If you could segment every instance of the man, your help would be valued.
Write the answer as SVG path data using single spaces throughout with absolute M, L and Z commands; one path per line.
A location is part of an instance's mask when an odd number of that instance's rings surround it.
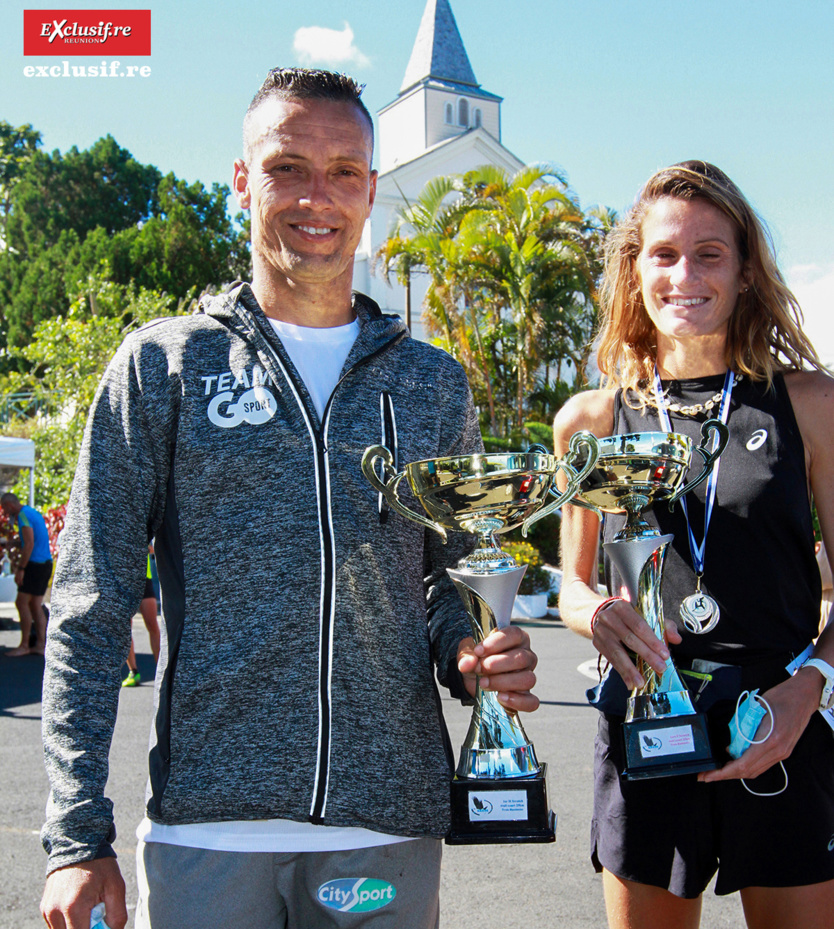
M 121 929 L 126 919 L 123 884 L 112 853 L 112 814 L 104 792 L 107 750 L 116 712 L 120 665 L 129 647 L 129 618 L 142 593 L 145 546 L 153 536 L 165 610 L 146 819 L 139 829 L 137 926 L 150 927 L 364 925 L 358 901 L 379 929 L 437 926 L 441 837 L 447 829 L 451 753 L 433 673 L 461 699 L 475 692 L 475 674 L 512 709 L 533 710 L 534 658 L 525 632 L 511 627 L 474 648 L 462 605 L 445 571 L 466 551 L 463 535 L 443 545 L 438 537 L 387 511 L 359 470 L 363 449 L 381 441 L 406 461 L 478 451 L 482 444 L 463 371 L 447 354 L 411 339 L 401 321 L 351 289 L 354 254 L 375 196 L 372 122 L 355 83 L 342 75 L 293 69 L 273 71 L 249 107 L 244 124 L 244 158 L 235 163 L 234 188 L 239 204 L 251 212 L 253 280 L 205 302 L 193 318 L 157 321 L 127 339 L 108 369 L 91 417 L 74 487 L 47 651 L 43 731 L 52 790 L 43 839 L 51 860 L 42 909 L 52 929 L 87 929 L 90 907 L 104 900 L 110 927 Z M 365 877 L 366 899 L 354 888 Z
M 15 572 L 15 579 L 18 589 L 16 604 L 20 620 L 21 632 L 21 642 L 19 646 L 4 653 L 6 657 L 20 657 L 28 654 L 44 654 L 47 619 L 43 601 L 52 573 L 53 564 L 48 533 L 43 516 L 32 507 L 22 504 L 14 493 L 4 493 L 0 499 L 0 505 L 10 521 L 16 521 L 19 535 L 18 546 L 22 549 Z M 33 624 L 35 633 L 34 643 L 30 645 Z

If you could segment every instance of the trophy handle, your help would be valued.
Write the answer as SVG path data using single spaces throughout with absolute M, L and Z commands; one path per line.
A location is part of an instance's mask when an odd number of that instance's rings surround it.
M 363 455 L 361 463 L 361 469 L 365 477 L 374 488 L 384 496 L 391 508 L 407 519 L 434 530 L 440 534 L 445 544 L 447 537 L 445 528 L 433 521 L 411 510 L 400 501 L 398 494 L 398 486 L 405 475 L 405 471 L 397 473 L 394 469 L 392 454 L 387 447 L 380 445 L 367 447 Z M 384 480 L 380 480 L 376 472 L 377 461 L 382 463 Z
M 527 518 L 522 525 L 522 535 L 526 538 L 530 526 L 571 500 L 580 488 L 581 483 L 596 465 L 599 453 L 599 444 L 597 438 L 591 433 L 587 431 L 581 431 L 574 434 L 571 438 L 568 451 L 557 463 L 557 474 L 559 468 L 565 471 L 568 481 L 565 491 L 560 494 L 551 487 L 549 491 L 556 499 Z M 587 460 L 578 472 L 574 466 L 574 462 L 583 450 L 587 452 Z
M 718 419 L 710 419 L 703 423 L 701 430 L 701 443 L 693 450 L 700 454 L 703 460 L 703 466 L 701 471 L 692 481 L 688 481 L 683 485 L 668 498 L 668 502 L 670 510 L 674 508 L 674 504 L 684 495 L 702 483 L 710 475 L 716 461 L 725 448 L 729 438 L 729 431 L 727 426 Z M 716 447 L 710 452 L 707 447 L 712 440 L 714 434 L 717 438 Z

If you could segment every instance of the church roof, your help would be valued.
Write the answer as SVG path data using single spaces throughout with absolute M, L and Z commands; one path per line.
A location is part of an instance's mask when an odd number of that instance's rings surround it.
M 513 172 L 523 167 L 524 163 L 500 142 L 480 127 L 442 140 L 405 161 L 380 172 L 380 182 L 384 188 L 386 178 L 420 169 L 420 163 L 433 165 L 428 170 L 422 169 L 426 179 L 442 174 L 463 173 L 480 164 L 494 164 Z M 468 160 L 469 164 L 462 164 L 458 160 L 463 152 L 477 152 L 477 156 Z
M 461 85 L 470 89 L 480 88 L 467 55 L 452 10 L 448 0 L 427 0 L 415 44 L 405 74 L 400 94 L 417 84 L 431 79 L 453 85 Z

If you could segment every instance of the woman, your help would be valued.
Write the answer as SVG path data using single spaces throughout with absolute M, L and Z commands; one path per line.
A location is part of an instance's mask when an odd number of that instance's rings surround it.
M 766 232 L 743 196 L 723 171 L 695 160 L 657 172 L 608 241 L 598 358 L 605 388 L 577 395 L 558 414 L 554 429 L 558 455 L 576 430 L 586 428 L 598 436 L 644 431 L 675 431 L 698 439 L 702 422 L 723 412 L 731 435 L 715 483 L 713 506 L 707 508 L 705 484 L 687 496 L 688 508 L 656 505 L 648 518 L 675 536 L 666 554 L 662 588 L 668 643 L 660 641 L 624 598 L 603 598 L 596 589 L 599 520 L 592 512 L 570 505 L 563 514 L 561 615 L 571 629 L 590 638 L 611 669 L 603 690 L 621 697 L 601 715 L 596 754 L 592 856 L 603 882 L 610 927 L 698 927 L 702 893 L 717 869 L 716 893 L 739 892 L 750 929 L 831 927 L 834 910 L 834 738 L 818 710 L 829 666 L 834 664 L 834 634 L 830 625 L 812 649 L 825 666 L 804 665 L 791 677 L 785 668 L 817 635 L 820 591 L 809 496 L 813 495 L 825 541 L 834 546 L 834 387 L 797 323 L 798 305 L 778 272 Z M 661 673 L 669 651 L 683 676 L 699 667 L 697 710 L 707 713 L 718 770 L 632 781 L 622 778 L 621 726 L 627 690 L 643 684 L 634 655 Z M 774 717 L 765 716 L 747 750 L 735 761 L 724 752 L 738 694 L 758 687 Z M 675 626 L 683 600 L 697 589 L 714 605 L 719 621 L 701 635 Z M 619 517 L 607 517 L 603 538 L 612 539 Z M 615 572 L 607 565 L 609 589 L 620 592 Z

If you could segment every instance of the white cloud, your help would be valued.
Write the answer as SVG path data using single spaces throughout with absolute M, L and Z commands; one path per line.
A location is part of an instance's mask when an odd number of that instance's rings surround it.
M 816 349 L 822 360 L 830 370 L 834 370 L 834 264 L 825 269 L 813 266 L 798 266 L 790 268 L 786 275 L 787 281 L 799 303 L 804 315 L 804 330 Z
M 370 59 L 360 51 L 354 43 L 354 33 L 346 21 L 341 31 L 317 26 L 299 28 L 294 35 L 293 50 L 300 64 L 307 66 L 317 65 L 340 66 L 349 64 L 362 68 L 370 66 Z

